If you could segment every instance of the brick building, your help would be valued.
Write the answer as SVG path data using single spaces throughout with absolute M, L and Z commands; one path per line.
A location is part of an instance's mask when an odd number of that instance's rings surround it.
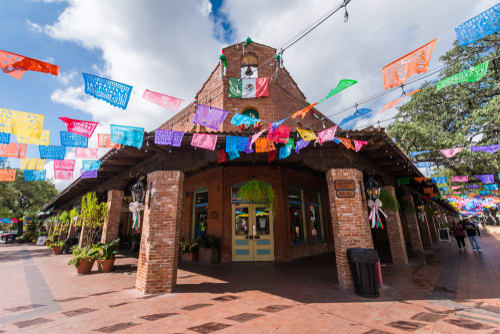
M 408 263 L 408 254 L 417 255 L 437 240 L 437 220 L 431 216 L 419 219 L 417 213 L 425 213 L 424 206 L 432 207 L 435 214 L 443 217 L 455 213 L 444 203 L 424 200 L 422 188 L 430 185 L 413 181 L 414 177 L 422 176 L 412 162 L 391 140 L 382 129 L 371 128 L 359 131 L 337 130 L 338 136 L 367 141 L 367 145 L 357 153 L 333 142 L 311 145 L 285 159 L 269 162 L 267 154 L 244 154 L 237 159 L 218 164 L 216 151 L 197 149 L 190 145 L 193 133 L 214 131 L 192 123 L 197 102 L 230 112 L 218 132 L 217 148 L 224 148 L 227 135 L 249 136 L 257 131 L 254 127 L 239 128 L 229 124 L 233 115 L 239 113 L 260 119 L 265 128 L 269 122 L 280 120 L 309 105 L 306 98 L 285 68 L 277 68 L 273 59 L 277 50 L 255 42 L 246 46 L 244 56 L 240 43 L 226 48 L 227 67 L 225 73 L 219 63 L 196 95 L 194 101 L 158 128 L 186 131 L 180 148 L 154 144 L 154 133 L 145 134 L 143 148 L 125 147 L 112 150 L 103 156 L 97 179 L 78 179 L 45 205 L 45 209 L 58 210 L 77 205 L 82 195 L 89 191 L 95 191 L 108 201 L 109 213 L 103 228 L 102 241 L 108 241 L 130 233 L 131 218 L 127 206 L 130 201 L 130 188 L 141 174 L 147 178 L 147 192 L 141 226 L 141 235 L 136 288 L 145 293 L 171 292 L 175 287 L 180 239 L 193 240 L 205 232 L 220 239 L 220 261 L 225 264 L 234 261 L 286 261 L 326 253 L 335 254 L 339 284 L 344 287 L 352 284 L 345 251 L 352 247 L 376 248 L 383 261 L 403 264 Z M 369 220 L 365 186 L 368 176 L 375 178 L 383 188 L 404 204 L 400 210 L 388 210 L 384 229 L 371 230 Z M 229 77 L 238 78 L 242 75 L 269 78 L 269 96 L 256 98 L 229 98 Z M 276 197 L 275 213 L 265 204 L 248 202 L 238 198 L 238 189 L 253 178 L 271 185 Z M 304 119 L 287 119 L 284 124 L 292 128 L 291 137 L 298 137 L 296 128 L 318 131 L 335 125 L 314 108 Z M 400 187 L 395 180 L 399 177 L 412 177 L 410 184 Z

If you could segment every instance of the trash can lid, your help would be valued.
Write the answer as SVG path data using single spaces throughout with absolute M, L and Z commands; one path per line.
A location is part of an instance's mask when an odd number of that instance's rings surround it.
M 346 253 L 347 253 L 348 260 L 352 262 L 365 263 L 374 263 L 378 261 L 378 255 L 377 251 L 373 249 L 359 248 L 349 248 Z

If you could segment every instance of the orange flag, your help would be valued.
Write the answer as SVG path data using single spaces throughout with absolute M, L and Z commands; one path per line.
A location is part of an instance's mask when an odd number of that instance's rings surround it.
M 304 118 L 308 112 L 318 104 L 317 102 L 316 102 L 312 104 L 303 109 L 296 112 L 292 115 L 292 119 L 294 119 L 300 115 L 302 116 L 302 119 L 304 119 Z
M 344 146 L 348 149 L 355 150 L 354 146 L 352 144 L 351 140 L 347 138 L 337 137 L 337 139 L 341 141 Z
M 429 178 L 425 177 L 414 177 L 415 181 L 419 183 L 420 183 L 427 180 Z
M 27 57 L 5 51 L 0 50 L 0 68 L 6 73 L 17 79 L 21 79 L 25 72 L 29 70 L 52 74 L 56 76 L 59 74 L 59 66 L 55 65 L 32 58 Z
M 271 141 L 270 141 L 263 137 L 258 137 L 255 143 L 255 152 L 258 153 L 263 153 L 272 151 L 276 151 L 276 149 L 274 143 Z
M 15 180 L 16 174 L 16 170 L 14 169 L 0 169 L 0 181 L 14 182 Z
M 9 143 L 11 144 L 0 144 L 0 157 L 21 158 L 25 158 L 26 156 L 27 144 L 13 143 Z
M 383 81 L 384 89 L 387 89 L 398 86 L 404 83 L 407 79 L 413 75 L 427 72 L 431 57 L 437 38 L 406 55 L 396 60 L 382 68 L 383 74 Z
M 385 111 L 394 107 L 405 98 L 414 94 L 422 90 L 420 89 L 416 89 L 405 95 L 386 104 L 382 110 L 381 113 Z

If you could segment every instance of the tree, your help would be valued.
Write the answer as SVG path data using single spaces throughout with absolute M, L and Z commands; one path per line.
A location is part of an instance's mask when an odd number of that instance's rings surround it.
M 35 217 L 40 208 L 57 194 L 57 191 L 52 183 L 48 181 L 40 181 L 26 182 L 24 179 L 24 172 L 21 170 L 16 170 L 16 180 L 13 182 L 0 182 L 0 212 L 6 216 L 4 217 L 17 217 L 17 218 L 25 216 L 31 217 Z
M 82 197 L 80 215 L 82 230 L 82 234 L 80 243 L 80 247 L 91 246 L 95 238 L 103 224 L 108 211 L 107 202 L 103 202 L 99 203 L 97 196 L 95 192 L 89 192 Z
M 500 143 L 500 95 L 499 74 L 492 63 L 493 59 L 498 57 L 500 45 L 500 35 L 496 33 L 476 42 L 471 46 L 461 47 L 455 40 L 454 47 L 439 59 L 447 66 L 440 74 L 439 81 L 487 60 L 490 60 L 488 72 L 479 82 L 466 82 L 444 88 L 436 92 L 436 85 L 432 82 L 425 82 L 421 87 L 422 91 L 412 96 L 409 102 L 398 109 L 397 120 L 388 127 L 388 134 L 396 139 L 397 144 L 406 152 L 426 150 L 433 150 L 429 153 L 419 155 L 415 158 L 420 161 L 433 161 L 439 169 L 439 175 L 470 175 L 496 172 L 499 167 L 499 152 L 494 154 L 464 150 L 452 158 L 447 159 L 440 153 L 440 149 L 486 145 Z

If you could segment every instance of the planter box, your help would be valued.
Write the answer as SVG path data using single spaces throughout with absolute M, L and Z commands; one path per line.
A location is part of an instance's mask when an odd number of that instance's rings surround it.
M 199 260 L 201 263 L 208 264 L 215 264 L 219 263 L 219 249 L 217 248 L 200 248 L 199 251 Z
M 198 252 L 194 253 L 181 253 L 181 260 L 185 262 L 194 262 L 198 261 Z
M 62 248 L 59 246 L 55 246 L 52 248 L 53 252 L 54 255 L 58 255 L 62 254 Z

